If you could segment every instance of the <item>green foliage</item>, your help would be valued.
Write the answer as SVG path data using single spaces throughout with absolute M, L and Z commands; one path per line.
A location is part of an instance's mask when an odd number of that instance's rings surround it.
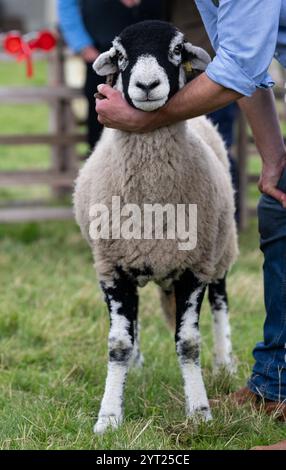
M 131 370 L 126 388 L 126 416 L 123 426 L 116 432 L 109 431 L 104 437 L 94 437 L 92 431 L 103 390 L 106 370 L 107 352 L 108 315 L 95 277 L 90 251 L 82 240 L 79 232 L 72 222 L 1 226 L 0 232 L 0 429 L 0 448 L 7 449 L 239 449 L 283 439 L 284 428 L 269 418 L 247 408 L 235 408 L 224 399 L 220 407 L 214 410 L 214 420 L 211 424 L 195 426 L 185 420 L 182 382 L 177 361 L 173 339 L 162 318 L 155 286 L 149 285 L 142 290 L 140 312 L 142 327 L 142 346 L 146 366 L 141 371 Z M 232 379 L 223 374 L 217 378 L 212 375 L 211 367 L 212 357 L 211 317 L 208 304 L 204 304 L 202 316 L 202 352 L 206 383 L 210 397 L 221 396 L 243 384 L 250 373 L 252 361 L 251 353 L 253 345 L 261 338 L 264 315 L 261 272 L 262 259 L 259 253 L 256 227 L 254 223 L 241 238 L 241 257 L 230 275 L 229 282 L 234 349 L 238 364 L 238 374 Z

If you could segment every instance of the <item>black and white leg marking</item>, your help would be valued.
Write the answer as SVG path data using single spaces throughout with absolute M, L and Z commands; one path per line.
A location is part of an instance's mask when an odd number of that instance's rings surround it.
M 214 348 L 215 352 L 214 369 L 216 372 L 223 368 L 231 373 L 234 372 L 234 367 L 232 355 L 231 330 L 229 320 L 229 315 L 228 302 L 226 288 L 226 278 L 223 278 L 209 285 L 209 300 L 213 314 L 214 336 Z
M 187 270 L 175 284 L 176 304 L 177 308 L 176 317 L 176 333 L 175 337 L 176 343 L 176 347 L 184 381 L 184 385 L 186 400 L 186 406 L 187 416 L 192 417 L 201 417 L 206 420 L 211 419 L 211 413 L 203 380 L 200 362 L 200 343 L 199 320 L 201 306 L 205 291 L 206 286 L 195 277 L 191 271 Z
M 144 358 L 140 350 L 140 325 L 138 320 L 134 320 L 134 344 L 132 357 L 131 364 L 132 367 L 139 368 L 143 366 L 144 362 Z
M 138 304 L 137 284 L 122 271 L 118 271 L 117 276 L 111 284 L 101 283 L 110 316 L 110 328 L 108 344 L 109 350 L 109 356 L 108 369 L 104 395 L 102 400 L 97 422 L 94 428 L 94 433 L 104 433 L 109 426 L 116 428 L 122 423 L 123 413 L 123 398 L 125 381 L 133 352 L 134 342 L 134 327 L 137 318 Z

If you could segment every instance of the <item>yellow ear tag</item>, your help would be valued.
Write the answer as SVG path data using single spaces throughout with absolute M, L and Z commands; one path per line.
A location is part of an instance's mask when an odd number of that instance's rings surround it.
M 183 65 L 184 68 L 186 73 L 187 73 L 187 74 L 192 72 L 193 70 L 192 64 L 189 60 L 187 63 L 186 61 Z

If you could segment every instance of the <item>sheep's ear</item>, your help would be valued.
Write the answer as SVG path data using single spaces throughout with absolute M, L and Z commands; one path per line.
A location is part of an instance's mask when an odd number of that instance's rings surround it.
M 207 52 L 203 49 L 199 47 L 197 47 L 193 45 L 189 42 L 185 42 L 184 46 L 185 54 L 184 53 L 185 57 L 184 63 L 185 67 L 189 68 L 196 72 L 201 73 L 205 71 L 208 65 L 211 61 L 211 58 Z
M 93 65 L 93 68 L 98 75 L 102 76 L 106 76 L 117 73 L 118 72 L 118 68 L 116 58 L 116 51 L 114 47 L 113 47 L 108 51 L 103 53 L 98 56 Z

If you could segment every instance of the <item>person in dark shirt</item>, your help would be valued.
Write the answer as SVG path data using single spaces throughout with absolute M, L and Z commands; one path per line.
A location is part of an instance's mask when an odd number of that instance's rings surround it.
M 58 13 L 60 28 L 65 40 L 70 48 L 76 53 L 80 53 L 86 64 L 86 81 L 84 89 L 85 95 L 88 101 L 88 141 L 91 151 L 101 135 L 102 127 L 98 121 L 95 109 L 94 95 L 98 85 L 104 81 L 104 79 L 96 75 L 92 68 L 92 64 L 99 54 L 109 49 L 112 41 L 125 27 L 137 22 L 149 19 L 163 19 L 165 15 L 164 6 L 164 0 L 58 0 Z

